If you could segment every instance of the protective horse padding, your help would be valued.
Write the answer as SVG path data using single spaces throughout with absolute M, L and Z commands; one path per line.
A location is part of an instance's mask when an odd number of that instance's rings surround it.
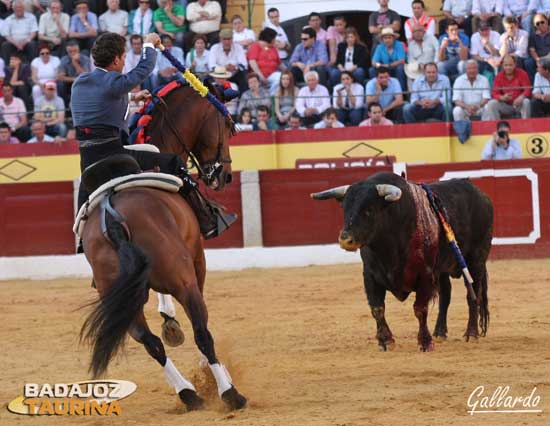
M 73 227 L 73 232 L 79 237 L 81 237 L 86 221 L 88 217 L 94 209 L 111 190 L 115 192 L 130 188 L 141 187 L 146 187 L 159 189 L 171 192 L 177 192 L 183 185 L 182 180 L 178 177 L 168 174 L 150 172 L 123 176 L 112 180 L 102 185 L 90 195 L 88 200 L 80 209 L 76 217 Z

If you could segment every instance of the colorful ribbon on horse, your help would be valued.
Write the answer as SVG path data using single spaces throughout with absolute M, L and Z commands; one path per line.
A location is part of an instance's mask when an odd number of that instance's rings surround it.
M 187 69 L 165 48 L 161 44 L 160 49 L 162 54 L 169 60 L 172 65 L 182 73 L 184 77 L 194 90 L 198 92 L 202 97 L 206 97 L 216 108 L 222 115 L 230 119 L 231 119 L 231 115 L 225 106 L 217 97 L 210 93 L 208 89 L 192 72 Z
M 444 209 L 441 205 L 439 200 L 430 188 L 425 184 L 420 184 L 426 193 L 431 206 L 438 218 L 442 226 L 448 241 L 465 278 L 468 296 L 471 300 L 476 300 L 476 296 L 473 290 L 472 284 L 474 282 L 456 239 L 456 237 L 452 228 L 448 221 L 447 216 Z

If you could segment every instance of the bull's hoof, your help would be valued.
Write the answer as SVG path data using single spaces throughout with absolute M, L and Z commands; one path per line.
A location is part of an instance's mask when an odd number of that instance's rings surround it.
M 479 341 L 479 337 L 478 334 L 474 333 L 465 333 L 464 338 L 465 342 L 477 343 Z
M 419 350 L 422 352 L 431 352 L 435 350 L 435 346 L 432 337 L 428 335 L 429 336 L 423 336 L 421 339 L 419 336 L 418 342 Z
M 204 406 L 204 401 L 196 392 L 191 389 L 182 389 L 178 394 L 183 403 L 185 404 L 188 411 L 194 411 L 202 409 Z
M 243 409 L 247 403 L 247 399 L 243 395 L 239 394 L 235 387 L 233 386 L 221 395 L 222 400 L 224 401 L 231 410 L 236 410 Z
M 392 351 L 395 349 L 396 345 L 395 340 L 393 339 L 389 340 L 383 341 L 379 341 L 379 350 L 383 352 Z
M 437 324 L 436 326 L 433 333 L 433 337 L 441 339 L 440 341 L 443 341 L 447 340 L 447 328 L 445 327 L 439 327 Z
M 165 344 L 171 347 L 176 347 L 183 344 L 185 339 L 183 331 L 181 329 L 180 325 L 176 319 L 163 315 L 165 320 L 162 326 L 162 332 L 161 336 Z

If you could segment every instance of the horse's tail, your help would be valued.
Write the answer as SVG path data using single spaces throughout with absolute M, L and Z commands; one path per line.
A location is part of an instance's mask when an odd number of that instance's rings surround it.
M 137 318 L 148 298 L 148 279 L 150 271 L 149 260 L 140 248 L 128 241 L 122 224 L 114 220 L 107 220 L 107 234 L 115 246 L 119 260 L 119 276 L 103 298 L 94 303 L 95 307 L 86 319 L 80 333 L 80 340 L 85 341 L 93 347 L 93 353 L 89 368 L 94 378 L 103 374 L 106 370 L 111 359 L 124 347 L 126 334 L 133 321 Z
M 490 317 L 488 303 L 488 274 L 486 270 L 485 270 L 482 276 L 481 281 L 481 298 L 479 308 L 479 325 L 481 329 L 481 335 L 485 336 L 487 332 Z

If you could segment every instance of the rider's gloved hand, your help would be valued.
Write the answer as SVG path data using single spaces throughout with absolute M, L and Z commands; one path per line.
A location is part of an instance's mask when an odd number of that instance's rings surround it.
M 160 36 L 156 33 L 151 33 L 147 35 L 146 34 L 144 41 L 144 43 L 149 43 L 153 44 L 154 47 L 157 48 L 160 46 L 161 42 Z

